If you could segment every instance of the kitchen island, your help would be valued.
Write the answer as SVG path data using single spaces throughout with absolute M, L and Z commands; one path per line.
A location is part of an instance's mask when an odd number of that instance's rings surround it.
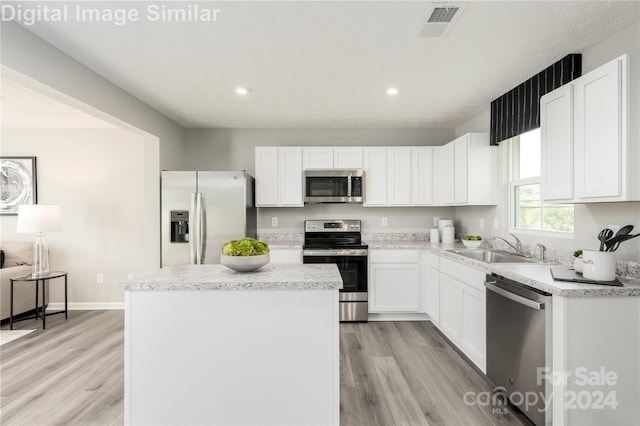
M 256 272 L 238 273 L 219 265 L 191 265 L 167 267 L 143 279 L 121 283 L 125 293 L 125 424 L 171 425 L 202 424 L 248 425 L 339 424 L 339 330 L 338 291 L 343 284 L 337 265 L 268 264 Z

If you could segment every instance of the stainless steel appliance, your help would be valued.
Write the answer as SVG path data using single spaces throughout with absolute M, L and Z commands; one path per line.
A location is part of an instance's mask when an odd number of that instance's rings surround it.
M 486 276 L 486 321 L 487 375 L 494 385 L 503 388 L 510 403 L 516 406 L 534 423 L 539 426 L 551 421 L 551 407 L 545 407 L 544 401 L 551 390 L 550 381 L 545 379 L 542 368 L 551 367 L 551 295 L 494 274 Z
M 305 195 L 304 199 L 305 203 L 363 203 L 364 197 L 364 171 L 359 170 L 307 170 L 304 172 L 305 188 Z
M 303 263 L 307 264 L 334 263 L 338 266 L 344 284 L 339 294 L 340 322 L 368 322 L 368 245 L 362 243 L 361 236 L 361 220 L 306 220 L 305 225 L 305 239 L 303 247 Z
M 212 264 L 220 262 L 220 251 L 223 244 L 232 239 L 247 237 L 256 237 L 257 225 L 257 216 L 254 204 L 254 179 L 244 171 L 234 172 L 206 171 L 163 171 L 161 183 L 162 226 L 161 235 L 161 266 L 188 264 Z

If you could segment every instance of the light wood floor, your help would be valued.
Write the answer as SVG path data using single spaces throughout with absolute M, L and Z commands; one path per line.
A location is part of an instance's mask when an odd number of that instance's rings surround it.
M 463 399 L 464 393 L 488 391 L 490 387 L 481 374 L 474 370 L 427 322 L 383 322 L 385 323 L 341 324 L 341 425 L 372 425 L 521 425 L 512 414 L 492 414 L 491 407 L 468 406 Z M 0 425 L 123 425 L 123 311 L 71 311 L 68 322 L 61 316 L 48 317 L 45 332 L 36 321 L 25 321 L 14 324 L 17 329 L 38 329 L 33 333 L 0 348 Z

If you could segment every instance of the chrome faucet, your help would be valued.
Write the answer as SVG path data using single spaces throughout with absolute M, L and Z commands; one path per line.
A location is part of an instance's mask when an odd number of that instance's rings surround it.
M 546 263 L 546 259 L 545 257 L 547 248 L 542 244 L 541 243 L 537 243 L 537 247 L 541 248 L 540 249 L 540 259 L 542 263 Z
M 494 235 L 493 240 L 499 239 L 503 241 L 507 244 L 519 255 L 524 256 L 526 257 L 526 253 L 523 249 L 522 247 L 522 243 L 515 235 L 511 233 L 510 235 L 516 240 L 515 245 L 514 245 L 505 239 L 501 237 L 495 236 Z

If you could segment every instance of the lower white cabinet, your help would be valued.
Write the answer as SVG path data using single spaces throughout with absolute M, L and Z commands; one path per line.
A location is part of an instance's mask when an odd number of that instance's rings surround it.
M 440 257 L 433 253 L 424 251 L 421 255 L 420 259 L 421 271 L 421 286 L 420 290 L 421 294 L 421 312 L 426 313 L 434 324 L 438 325 L 440 320 L 440 274 L 439 269 Z
M 485 273 L 445 258 L 440 258 L 439 286 L 432 285 L 427 287 L 434 296 L 439 293 L 437 301 L 432 300 L 431 294 L 427 295 L 427 312 L 436 326 L 473 362 L 484 372 L 486 371 L 486 298 L 484 285 Z M 428 274 L 435 278 L 436 272 L 433 261 L 429 261 Z
M 369 313 L 419 313 L 419 273 L 418 250 L 370 250 L 369 259 Z
M 279 264 L 302 264 L 302 249 L 276 249 L 270 248 L 269 254 L 270 256 L 270 263 Z

